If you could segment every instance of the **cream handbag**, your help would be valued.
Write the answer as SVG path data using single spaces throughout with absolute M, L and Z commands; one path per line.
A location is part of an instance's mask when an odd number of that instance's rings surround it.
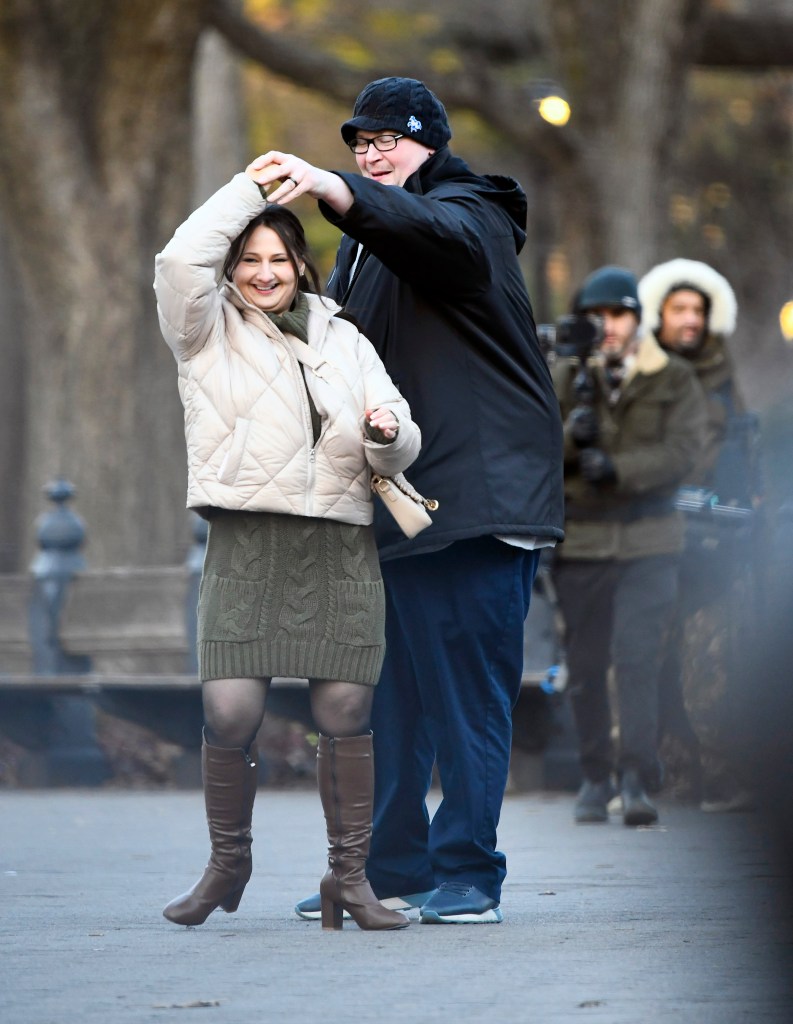
M 410 539 L 432 524 L 432 520 L 428 513 L 437 509 L 440 505 L 436 499 L 424 499 L 405 478 L 401 472 L 390 477 L 385 477 L 378 474 L 372 474 L 371 487 L 374 493 L 379 496 L 406 536 Z
M 440 507 L 436 499 L 425 499 L 411 486 L 402 473 L 387 477 L 372 473 L 371 484 L 372 491 L 379 496 L 406 536 L 411 538 L 433 523 L 427 511 L 432 511 Z M 304 342 L 290 335 L 287 339 L 299 361 L 308 365 L 316 372 L 319 366 L 328 361 Z

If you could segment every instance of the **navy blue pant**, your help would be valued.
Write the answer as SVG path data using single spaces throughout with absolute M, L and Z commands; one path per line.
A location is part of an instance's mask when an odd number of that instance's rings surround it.
M 379 898 L 430 890 L 445 881 L 466 881 L 497 901 L 506 872 L 506 857 L 496 849 L 496 832 L 508 774 L 512 729 L 511 713 L 520 691 L 523 656 L 523 631 L 539 554 L 510 546 L 490 536 L 461 541 L 436 552 L 397 559 L 382 564 L 387 597 L 385 665 L 375 692 L 372 720 L 375 756 L 375 790 L 373 834 L 366 874 Z M 442 802 L 430 823 L 425 801 L 436 760 L 442 791 Z

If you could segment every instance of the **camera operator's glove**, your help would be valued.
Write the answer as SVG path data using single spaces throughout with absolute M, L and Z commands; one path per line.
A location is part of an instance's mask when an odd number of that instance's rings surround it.
M 599 436 L 599 429 L 597 416 L 594 408 L 587 406 L 581 406 L 573 409 L 568 418 L 568 424 L 570 435 L 577 447 L 582 448 L 588 447 L 596 444 Z
M 580 452 L 579 459 L 580 472 L 583 478 L 592 483 L 611 483 L 616 481 L 617 477 L 613 462 L 605 452 L 597 448 L 585 448 Z

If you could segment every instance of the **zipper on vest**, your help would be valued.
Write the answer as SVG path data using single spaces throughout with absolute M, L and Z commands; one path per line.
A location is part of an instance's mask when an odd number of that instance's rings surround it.
M 306 492 L 305 515 L 311 516 L 313 508 L 314 489 L 316 473 L 316 452 L 314 447 L 310 447 L 308 454 L 308 478 Z
M 308 384 L 301 369 L 300 362 L 289 344 L 282 335 L 284 345 L 287 353 L 287 357 L 292 364 L 295 383 L 302 412 L 302 418 L 308 446 L 308 462 L 307 483 L 305 495 L 304 512 L 305 516 L 312 516 L 314 509 L 314 492 L 316 473 L 316 456 L 310 406 L 308 398 Z

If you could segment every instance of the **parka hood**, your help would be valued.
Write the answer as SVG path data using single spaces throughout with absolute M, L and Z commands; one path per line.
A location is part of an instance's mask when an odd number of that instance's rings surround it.
M 661 307 L 669 293 L 687 285 L 709 297 L 711 306 L 707 326 L 711 333 L 727 337 L 732 334 L 735 328 L 737 313 L 737 301 L 733 290 L 725 278 L 713 268 L 703 262 L 679 258 L 654 266 L 639 282 L 638 289 L 643 311 L 642 331 L 655 333 L 660 327 Z
M 444 181 L 448 180 L 457 191 L 461 185 L 469 187 L 479 196 L 500 206 L 510 218 L 517 253 L 521 252 L 526 240 L 527 212 L 527 201 L 525 193 L 519 183 L 511 177 L 502 175 L 479 175 L 472 171 L 465 161 L 451 153 L 448 147 L 444 146 L 427 159 L 407 181 L 404 186 L 407 191 L 422 195 L 431 189 L 442 195 Z

